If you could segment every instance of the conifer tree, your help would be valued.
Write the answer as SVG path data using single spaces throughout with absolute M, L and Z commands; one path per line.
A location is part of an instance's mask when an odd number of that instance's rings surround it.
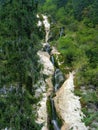
M 38 63 L 38 59 L 37 52 L 39 48 L 39 42 L 37 34 L 36 20 L 37 6 L 37 1 L 33 0 L 0 0 L 0 61 L 0 96 L 0 125 L 0 129 L 9 128 L 13 130 L 27 130 L 38 129 L 38 127 L 35 123 L 35 117 L 32 109 L 32 105 L 34 102 L 32 93 L 33 89 L 33 85 L 36 81 L 39 73 L 38 72 L 40 68 L 40 66 Z

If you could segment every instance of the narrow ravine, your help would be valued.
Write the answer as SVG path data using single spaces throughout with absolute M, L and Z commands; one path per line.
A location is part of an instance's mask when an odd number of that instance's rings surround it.
M 42 83 L 41 87 L 37 89 L 37 92 L 41 91 L 42 97 L 41 101 L 39 102 L 38 113 L 37 111 L 38 117 L 36 122 L 39 124 L 43 123 L 43 125 L 42 130 L 48 130 L 48 125 L 50 124 L 47 124 L 48 117 L 48 113 L 46 104 L 48 99 L 49 99 L 51 104 L 52 114 L 51 122 L 53 125 L 53 129 L 56 130 L 71 130 L 69 129 L 76 130 L 86 130 L 88 129 L 85 125 L 81 120 L 82 120 L 84 116 L 81 110 L 80 98 L 79 97 L 74 95 L 74 72 L 70 72 L 67 80 L 65 80 L 65 78 L 63 74 L 60 69 L 55 66 L 53 54 L 58 54 L 60 54 L 56 51 L 53 52 L 53 49 L 51 52 L 51 48 L 48 42 L 49 35 L 50 29 L 50 24 L 48 21 L 48 20 L 47 16 L 43 15 L 42 14 L 43 20 L 44 21 L 40 21 L 39 19 L 38 26 L 42 26 L 42 23 L 44 26 L 46 35 L 45 36 L 45 43 L 43 43 L 43 50 L 39 51 L 38 54 L 40 58 L 40 62 L 43 64 L 44 68 L 42 71 L 43 74 L 48 76 L 48 78 L 44 79 L 41 76 L 41 79 L 39 85 L 42 81 Z M 58 123 L 56 113 L 60 117 L 63 123 L 61 129 Z M 52 78 L 54 78 L 54 85 L 52 82 Z M 54 94 L 57 96 L 52 96 Z M 47 90 L 45 87 L 47 87 L 48 86 Z M 39 18 L 38 14 L 37 17 Z M 39 94 L 38 92 L 37 94 Z

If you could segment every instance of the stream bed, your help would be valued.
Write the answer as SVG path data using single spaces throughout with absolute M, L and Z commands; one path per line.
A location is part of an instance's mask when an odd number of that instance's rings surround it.
M 38 54 L 40 58 L 41 63 L 43 64 L 44 68 L 42 72 L 45 76 L 44 83 L 45 92 L 41 91 L 42 93 L 42 98 L 39 104 L 41 105 L 38 108 L 38 116 L 37 123 L 41 124 L 42 123 L 44 124 L 42 128 L 42 130 L 50 130 L 49 127 L 49 121 L 47 120 L 50 120 L 50 124 L 54 126 L 52 128 L 55 130 L 71 130 L 69 129 L 76 130 L 86 130 L 88 129 L 85 125 L 81 120 L 83 119 L 85 115 L 83 114 L 81 110 L 80 97 L 74 95 L 74 72 L 70 72 L 67 80 L 65 80 L 65 77 L 61 70 L 55 66 L 55 61 L 53 55 L 57 53 L 57 51 L 53 53 L 50 52 L 54 52 L 53 51 L 50 46 L 48 42 L 49 35 L 50 29 L 50 24 L 48 21 L 48 17 L 44 15 L 41 16 L 43 16 L 43 20 L 41 24 L 39 25 L 44 25 L 46 35 L 45 38 L 45 43 L 43 43 L 43 48 Z M 50 101 L 51 108 L 49 105 L 49 107 L 51 110 L 51 114 L 52 116 L 49 115 L 46 104 L 47 104 L 47 100 L 51 100 Z M 59 126 L 58 117 L 61 118 L 62 122 L 62 126 Z M 48 88 L 46 90 L 45 86 L 46 88 L 48 84 Z M 50 78 L 51 80 L 48 79 Z M 43 86 L 42 87 L 43 89 Z

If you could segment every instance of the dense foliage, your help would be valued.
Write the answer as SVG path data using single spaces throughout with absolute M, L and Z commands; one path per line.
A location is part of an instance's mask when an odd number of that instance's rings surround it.
M 81 100 L 83 107 L 84 113 L 88 116 L 84 120 L 87 125 L 91 125 L 93 119 L 98 121 L 98 114 L 94 111 L 88 112 L 86 107 L 93 103 L 98 107 L 98 0 L 39 0 L 41 1 L 35 0 L 0 0 L 0 109 L 0 129 L 9 128 L 13 130 L 35 130 L 40 129 L 38 125 L 36 125 L 35 120 L 35 115 L 33 105 L 37 102 L 33 95 L 34 93 L 33 84 L 38 80 L 40 67 L 41 67 L 38 62 L 38 57 L 36 53 L 40 47 L 39 43 L 39 39 L 38 34 L 42 38 L 44 34 L 43 32 L 39 34 L 36 25 L 37 21 L 36 17 L 37 11 L 37 6 L 39 13 L 45 13 L 49 16 L 51 24 L 50 41 L 54 46 L 56 46 L 61 53 L 60 58 L 61 62 L 63 59 L 62 71 L 66 72 L 65 69 L 74 70 L 76 71 L 75 81 L 77 89 L 76 94 L 82 97 Z M 82 92 L 79 88 L 80 86 L 84 86 L 88 94 L 82 94 Z
M 66 71 L 66 68 L 71 71 L 74 70 L 76 71 L 75 80 L 75 84 L 77 88 L 75 91 L 76 94 L 82 97 L 81 101 L 85 115 L 87 116 L 84 120 L 86 124 L 87 125 L 91 126 L 91 129 L 93 129 L 93 125 L 97 130 L 98 128 L 98 127 L 95 122 L 98 122 L 97 114 L 98 108 L 98 0 L 48 0 L 44 0 L 44 2 L 39 4 L 39 10 L 41 13 L 45 13 L 50 16 L 51 26 L 50 41 L 52 45 L 56 46 L 61 53 L 61 57 L 59 57 L 59 61 L 63 58 L 63 65 L 59 66 L 61 70 L 65 73 L 69 71 Z
M 54 44 L 58 47 L 59 50 L 63 55 L 65 59 L 65 64 L 66 66 L 70 66 L 73 68 L 78 70 L 78 74 L 80 73 L 82 73 L 78 76 L 81 77 L 81 81 L 79 81 L 79 84 L 83 85 L 84 84 L 92 84 L 96 86 L 98 86 L 98 80 L 97 82 L 98 72 L 98 42 L 97 34 L 98 36 L 98 10 L 97 6 L 98 2 L 97 0 L 92 1 L 90 0 L 83 1 L 83 0 L 76 1 L 78 0 L 61 0 L 63 1 L 57 0 L 45 0 L 43 6 L 40 3 L 39 10 L 42 12 L 44 12 L 50 15 L 51 15 L 51 24 L 52 22 L 51 29 L 51 34 L 50 41 L 52 38 Z M 54 25 L 57 24 L 57 26 Z
M 5 1 L 0 0 L 0 129 L 9 128 L 13 129 L 14 130 L 26 130 L 39 129 L 35 122 L 35 116 L 34 111 L 32 105 L 36 101 L 33 96 L 34 92 L 33 87 L 33 85 L 36 81 L 39 74 L 40 66 L 38 63 L 38 59 L 37 52 L 40 46 L 39 45 L 39 41 L 38 39 L 36 23 L 37 23 L 36 17 L 37 9 L 37 1 L 31 0 L 26 1 L 20 0 L 3 0 Z

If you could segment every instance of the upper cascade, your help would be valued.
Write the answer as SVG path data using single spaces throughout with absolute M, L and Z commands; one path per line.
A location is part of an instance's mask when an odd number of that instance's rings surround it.
M 49 35 L 50 29 L 50 23 L 48 21 L 48 17 L 45 15 L 41 14 L 42 18 L 43 16 L 43 21 L 41 21 L 39 20 L 37 25 L 40 26 L 42 26 L 42 23 L 44 25 L 45 33 L 46 33 L 45 36 L 45 43 L 41 43 L 43 44 L 43 50 L 45 51 L 38 51 L 37 55 L 38 54 L 40 58 L 40 61 L 43 65 L 44 66 L 43 73 L 44 74 L 50 76 L 48 75 L 53 75 L 54 71 L 54 67 L 51 61 L 50 60 L 50 55 L 48 54 L 51 50 L 50 46 L 48 42 Z M 40 19 L 40 17 L 37 13 L 37 18 Z
M 43 19 L 43 23 L 45 28 L 46 35 L 45 37 L 45 41 L 47 44 L 49 37 L 50 27 L 50 23 L 48 21 L 48 17 L 44 15 L 42 15 L 44 20 Z
M 47 43 L 49 38 L 50 26 L 50 22 L 49 24 L 48 17 L 47 16 L 42 14 L 43 21 L 40 20 L 40 15 L 39 17 L 38 13 L 36 17 L 39 19 L 37 25 L 39 27 L 43 25 L 44 25 L 45 33 L 46 33 L 45 38 L 45 43 Z

